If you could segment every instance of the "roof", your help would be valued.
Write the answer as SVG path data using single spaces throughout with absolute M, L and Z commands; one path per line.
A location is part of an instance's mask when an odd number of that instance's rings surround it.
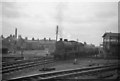
M 108 32 L 106 33 L 101 37 L 111 37 L 109 36 L 118 37 L 119 36 L 120 38 L 120 33 L 113 33 L 109 32 L 108 34 Z
M 40 41 L 36 40 L 32 41 L 34 40 L 26 40 L 26 42 L 30 43 L 34 43 L 47 44 L 54 44 L 55 42 L 55 40 L 38 40 Z

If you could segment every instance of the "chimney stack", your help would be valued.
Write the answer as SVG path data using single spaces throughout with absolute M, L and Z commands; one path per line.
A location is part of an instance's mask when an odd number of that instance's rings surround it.
M 60 41 L 62 41 L 62 38 L 60 38 Z
M 17 28 L 15 28 L 15 38 L 17 38 Z
M 56 31 L 56 40 L 57 42 L 58 34 L 58 29 L 59 31 L 58 26 L 57 24 Z
M 68 39 L 64 39 L 64 41 L 68 42 Z

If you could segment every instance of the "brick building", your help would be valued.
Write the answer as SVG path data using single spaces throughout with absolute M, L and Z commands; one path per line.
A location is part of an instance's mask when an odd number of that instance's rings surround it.
M 26 46 L 25 48 L 29 50 L 48 50 L 50 52 L 54 52 L 55 48 L 55 40 L 46 40 L 42 39 L 44 40 L 25 40 Z
M 25 39 L 20 35 L 17 37 L 15 35 L 11 35 L 5 38 L 1 36 L 0 39 L 2 43 L 1 42 L 2 46 L 2 47 L 6 47 L 10 50 L 8 51 L 15 52 L 18 50 L 24 49 L 25 50 L 44 50 L 50 52 L 48 53 L 54 52 L 55 48 L 55 40 L 51 40 L 50 38 L 48 39 L 45 38 L 40 40 L 36 39 L 38 40 L 33 39 L 35 40 L 28 40 L 27 36 Z
M 13 36 L 11 33 L 11 35 L 5 38 L 2 34 L 0 37 L 0 41 L 2 42 L 0 42 L 2 45 L 1 50 L 4 46 L 5 47 L 10 51 L 15 53 L 17 50 L 45 50 L 50 53 L 53 52 L 54 52 L 55 48 L 55 42 L 57 41 L 53 40 L 49 39 L 51 38 L 47 39 L 46 38 L 39 40 L 40 39 L 35 40 L 33 37 L 32 40 L 28 40 L 28 38 L 27 37 L 23 38 L 22 36 L 17 34 L 17 28 L 15 28 L 15 32 Z
M 120 33 L 115 33 L 107 32 L 102 36 L 103 38 L 103 48 L 106 54 L 110 54 L 108 56 L 112 55 L 113 56 L 118 56 L 118 51 L 120 48 L 120 40 L 119 42 L 120 38 Z

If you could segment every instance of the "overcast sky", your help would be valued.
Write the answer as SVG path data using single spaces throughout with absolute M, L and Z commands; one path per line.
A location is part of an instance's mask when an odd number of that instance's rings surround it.
M 59 37 L 67 38 L 67 39 L 71 40 L 75 40 L 79 39 L 80 42 L 84 42 L 91 43 L 96 45 L 100 45 L 98 44 L 102 43 L 102 35 L 106 32 L 118 32 L 118 3 L 116 2 L 67 2 L 59 2 L 61 1 L 54 2 L 56 1 L 50 2 L 17 2 L 19 1 L 15 2 L 16 1 L 12 2 L 2 2 L 2 14 L 1 13 L 0 16 L 2 15 L 2 29 L 2 33 L 5 37 L 11 35 L 9 34 L 14 34 L 15 27 L 16 28 L 18 28 L 18 34 L 22 35 L 22 37 L 27 37 L 31 39 L 33 36 L 35 39 L 40 38 L 38 39 L 43 39 L 44 37 L 49 38 L 55 39 L 55 33 L 56 27 L 58 24 L 59 28 Z

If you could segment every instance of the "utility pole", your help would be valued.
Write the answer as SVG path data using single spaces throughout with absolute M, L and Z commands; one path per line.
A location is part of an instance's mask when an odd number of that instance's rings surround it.
M 79 42 L 78 44 L 79 39 L 77 37 L 77 54 L 76 59 L 78 57 L 79 51 Z
M 54 59 L 56 57 L 55 53 L 56 53 L 57 42 L 58 36 L 58 26 L 57 24 L 56 31 L 56 39 L 55 44 L 55 48 Z

